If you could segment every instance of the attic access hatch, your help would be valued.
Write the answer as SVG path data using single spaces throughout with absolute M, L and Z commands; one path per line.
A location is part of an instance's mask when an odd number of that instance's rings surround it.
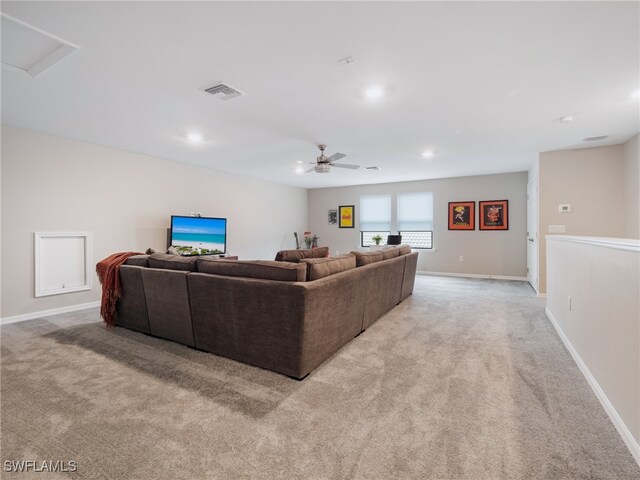
M 0 55 L 2 68 L 19 73 L 35 77 L 47 70 L 78 49 L 79 47 L 40 29 L 1 12 L 1 51 Z

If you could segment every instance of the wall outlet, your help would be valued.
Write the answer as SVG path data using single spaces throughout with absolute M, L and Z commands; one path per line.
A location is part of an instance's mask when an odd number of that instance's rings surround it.
M 463 255 L 459 255 L 459 262 L 463 262 Z
M 563 213 L 570 213 L 571 211 L 571 205 L 569 204 L 562 204 L 558 205 L 558 212 Z
M 572 300 L 571 296 L 568 296 L 568 310 L 571 311 L 572 309 Z

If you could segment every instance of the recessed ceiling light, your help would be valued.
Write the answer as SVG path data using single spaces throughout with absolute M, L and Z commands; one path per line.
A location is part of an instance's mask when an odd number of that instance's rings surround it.
M 367 88 L 365 92 L 365 95 L 369 98 L 378 98 L 384 95 L 384 90 L 379 86 L 372 86 L 368 88 Z
M 434 156 L 434 152 L 432 151 L 433 150 L 423 151 L 422 156 L 425 158 L 432 158 Z
M 571 115 L 569 115 L 567 116 L 559 117 L 558 120 L 561 123 L 569 123 L 573 121 L 574 119 L 575 118 Z
M 203 141 L 203 137 L 200 133 L 194 132 L 192 132 L 187 134 L 187 138 L 190 142 L 195 143 L 199 143 Z
M 631 97 L 632 98 L 637 99 L 635 98 L 640 98 L 640 90 L 638 90 L 634 92 L 630 95 Z
M 301 160 L 295 162 L 298 164 L 303 164 L 303 161 L 299 161 Z
M 304 168 L 300 166 L 298 167 L 296 167 L 295 172 L 298 174 L 304 173 Z

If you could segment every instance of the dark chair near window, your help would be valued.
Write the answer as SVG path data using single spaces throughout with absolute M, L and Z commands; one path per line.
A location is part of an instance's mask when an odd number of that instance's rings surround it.
M 402 242 L 402 235 L 388 235 L 387 238 L 387 245 L 400 245 Z

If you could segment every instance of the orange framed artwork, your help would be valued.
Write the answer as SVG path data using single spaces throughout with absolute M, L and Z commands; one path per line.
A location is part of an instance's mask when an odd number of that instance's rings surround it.
M 355 209 L 354 205 L 347 205 L 345 206 L 339 206 L 339 228 L 354 228 L 354 213 Z
M 475 230 L 475 201 L 470 202 L 448 202 L 449 209 L 448 214 L 448 230 Z
M 480 230 L 508 230 L 508 200 L 497 200 L 493 201 L 479 201 L 479 226 Z

